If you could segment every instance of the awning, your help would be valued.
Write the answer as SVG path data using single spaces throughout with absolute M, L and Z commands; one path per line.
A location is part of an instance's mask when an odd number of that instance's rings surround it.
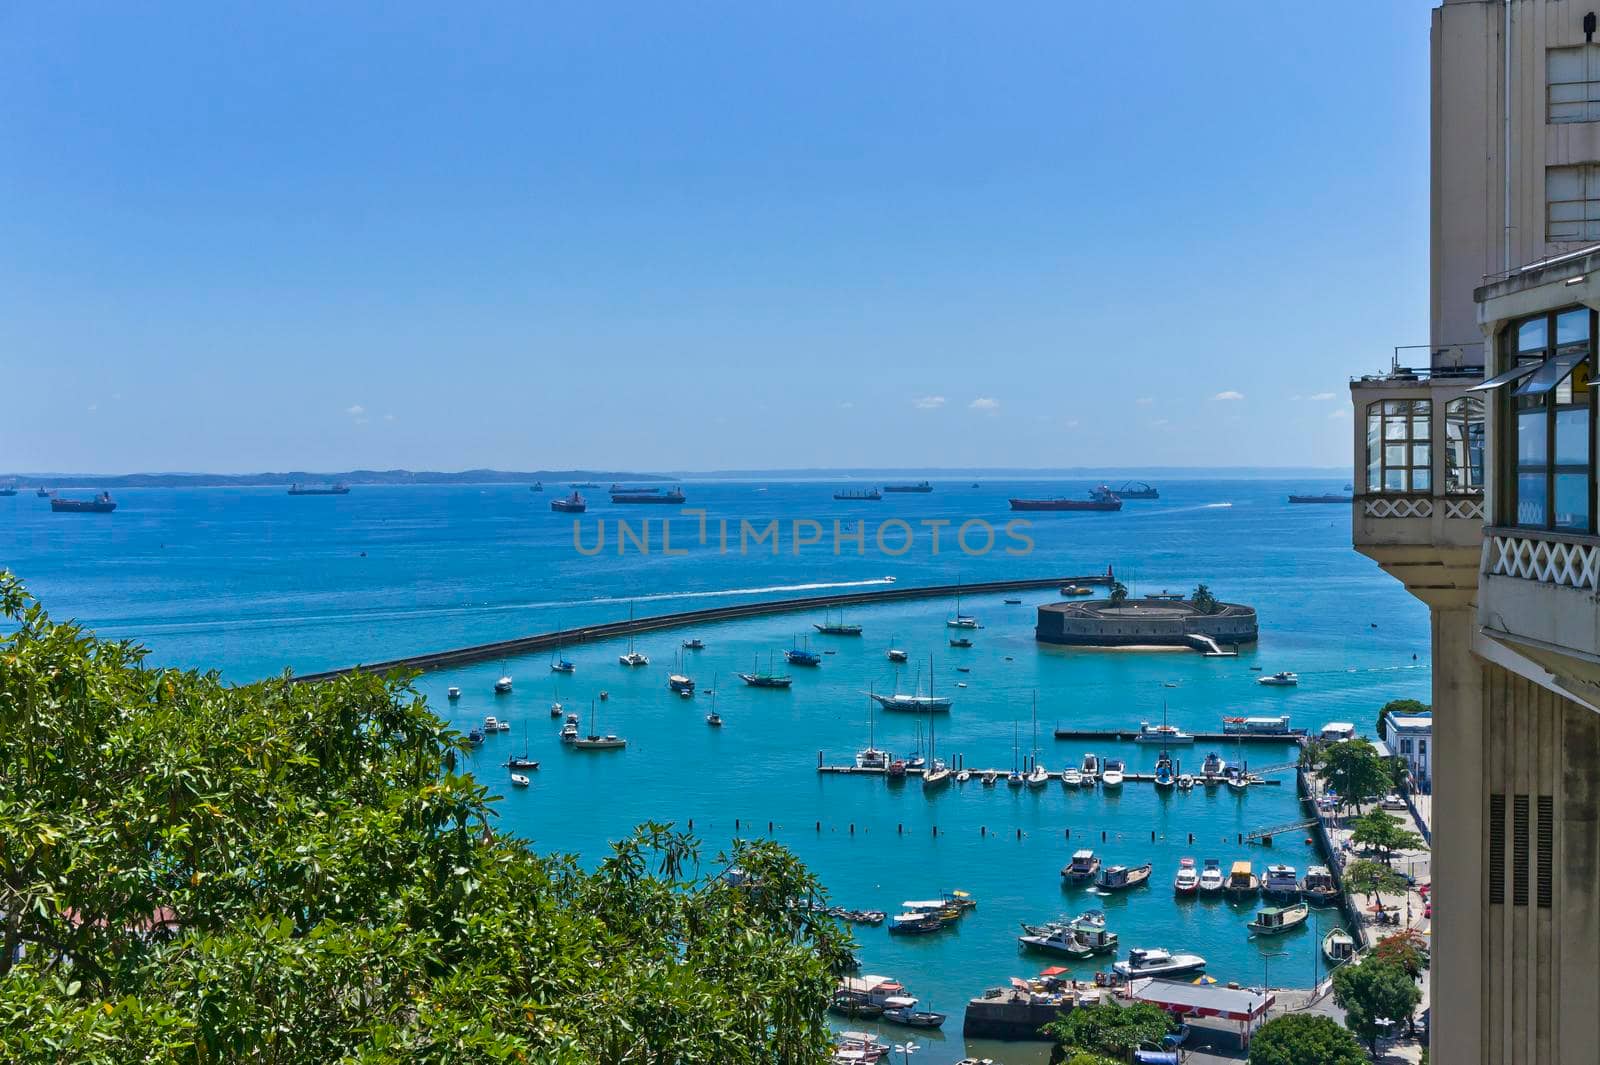
M 1541 395 L 1550 391 L 1569 376 L 1580 362 L 1588 356 L 1586 352 L 1559 354 L 1538 365 L 1536 371 L 1520 383 L 1513 391 L 1513 396 Z
M 1199 986 L 1151 978 L 1134 981 L 1130 986 L 1130 997 L 1136 1000 L 1149 1002 L 1171 1012 L 1190 1013 L 1241 1022 L 1252 1022 L 1264 1016 L 1275 1000 L 1275 996 L 1259 992 L 1215 986 Z
M 1542 364 L 1538 363 L 1524 363 L 1471 387 L 1467 391 L 1472 392 L 1493 390 L 1518 381 L 1539 369 Z

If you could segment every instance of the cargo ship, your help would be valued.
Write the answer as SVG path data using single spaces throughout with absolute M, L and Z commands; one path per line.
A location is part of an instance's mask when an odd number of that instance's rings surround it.
M 569 497 L 553 499 L 550 504 L 551 511 L 561 513 L 582 513 L 586 511 L 586 501 L 576 489 Z
M 618 489 L 613 487 L 610 496 L 612 504 L 682 504 L 687 499 L 681 489 L 675 488 L 665 491 L 658 488 L 634 489 Z
M 15 496 L 18 494 L 18 490 L 14 487 L 6 486 L 0 486 L 0 497 L 11 496 Z
M 1126 499 L 1153 500 L 1159 498 L 1159 492 L 1155 487 L 1146 482 L 1140 481 L 1127 481 L 1115 490 L 1115 494 L 1121 498 Z
M 877 488 L 861 490 L 846 490 L 836 491 L 833 495 L 834 500 L 847 501 L 851 500 L 870 501 L 878 501 L 882 499 L 882 494 Z
M 342 482 L 329 485 L 304 485 L 297 483 L 289 485 L 288 495 L 295 496 L 347 495 L 350 491 L 350 487 Z
M 102 492 L 99 496 L 86 500 L 51 498 L 51 508 L 53 512 L 76 513 L 112 513 L 119 505 L 112 500 L 108 492 Z
M 1347 504 L 1352 502 L 1352 497 L 1348 495 L 1336 494 L 1318 494 L 1316 495 L 1290 495 L 1287 500 L 1291 504 Z
M 925 480 L 914 484 L 884 485 L 883 491 L 889 493 L 931 493 L 932 489 L 931 483 Z
M 1121 511 L 1123 505 L 1121 499 L 1113 495 L 1108 499 L 1096 499 L 1082 500 L 1063 498 L 1029 499 L 1010 498 L 1010 508 L 1015 511 L 1074 511 L 1107 512 Z

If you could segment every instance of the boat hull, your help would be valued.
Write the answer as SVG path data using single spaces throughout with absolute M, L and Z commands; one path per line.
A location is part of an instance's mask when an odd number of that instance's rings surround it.
M 1012 511 L 1106 512 L 1116 512 L 1122 509 L 1121 499 L 1105 500 L 1040 499 L 1025 499 L 1013 498 L 1008 501 Z

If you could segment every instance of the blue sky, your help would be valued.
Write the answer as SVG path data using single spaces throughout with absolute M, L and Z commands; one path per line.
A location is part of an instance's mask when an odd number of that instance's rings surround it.
M 1428 4 L 1377 0 L 1331 5 L 825 3 L 790 4 L 0 4 L 0 357 L 9 399 L 0 427 L 0 469 L 84 471 L 502 467 L 727 468 L 792 466 L 1344 464 L 1349 457 L 1346 377 L 1386 365 L 1393 345 L 1427 341 Z

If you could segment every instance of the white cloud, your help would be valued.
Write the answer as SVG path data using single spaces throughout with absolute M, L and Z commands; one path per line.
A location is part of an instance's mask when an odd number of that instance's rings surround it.
M 1170 424 L 1168 419 L 1163 418 L 1159 419 L 1154 419 L 1147 424 L 1152 427 L 1163 427 Z
M 354 417 L 359 417 L 365 413 L 365 407 L 359 404 L 355 404 L 345 409 L 345 413 Z
M 1290 401 L 1300 401 L 1306 398 L 1302 395 L 1297 393 L 1291 395 L 1288 397 Z
M 1337 393 L 1331 392 L 1319 392 L 1307 397 L 1313 401 L 1330 401 L 1337 398 Z
M 98 408 L 98 403 L 91 403 L 87 405 L 87 410 L 90 414 L 96 412 Z
M 1153 405 L 1155 401 L 1153 397 L 1140 397 L 1135 400 L 1136 405 L 1143 406 L 1149 406 Z
M 1245 398 L 1243 394 L 1234 390 L 1223 390 L 1211 398 L 1217 401 L 1239 401 Z
M 386 413 L 384 416 L 384 421 L 391 422 L 395 420 L 395 415 L 392 413 Z
M 1343 419 L 1349 416 L 1349 410 L 1343 407 L 1340 407 L 1330 412 L 1327 417 L 1331 420 Z
M 913 404 L 917 409 L 926 410 L 936 410 L 942 408 L 946 402 L 946 398 L 942 396 L 921 396 L 913 399 Z
M 1080 423 L 1078 419 L 1069 419 L 1064 422 L 1064 427 L 1067 429 L 1075 429 L 1079 427 Z
M 837 404 L 838 408 L 844 410 L 853 409 L 855 405 L 853 401 L 845 400 Z
M 977 397 L 969 405 L 969 409 L 988 412 L 996 412 L 1000 407 L 1000 401 L 991 397 Z

